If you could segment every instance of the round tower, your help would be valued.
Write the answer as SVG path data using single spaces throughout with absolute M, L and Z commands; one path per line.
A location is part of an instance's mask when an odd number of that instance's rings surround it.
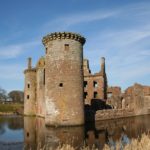
M 85 38 L 78 34 L 67 32 L 56 32 L 58 33 L 53 33 L 48 35 L 43 38 L 43 43 L 45 47 L 46 51 L 45 64 L 45 93 L 46 111 L 46 115 L 45 122 L 46 120 L 46 125 L 63 125 L 80 125 L 84 124 L 84 120 L 83 89 L 83 46 L 85 42 Z
M 31 58 L 28 58 L 28 68 L 24 71 L 25 77 L 25 81 L 24 96 L 24 114 L 27 115 L 32 115 L 30 116 L 36 115 L 36 69 L 34 68 L 32 68 L 31 63 Z

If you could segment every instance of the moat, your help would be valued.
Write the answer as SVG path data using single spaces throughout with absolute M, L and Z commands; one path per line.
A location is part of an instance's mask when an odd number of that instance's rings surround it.
M 93 144 L 100 149 L 102 149 L 104 145 L 104 144 L 108 142 L 108 135 L 112 138 L 114 143 L 119 140 L 120 140 L 122 133 L 122 128 L 126 128 L 126 134 L 129 139 L 140 137 L 142 133 L 146 133 L 150 131 L 150 115 L 144 115 L 146 116 L 142 116 L 120 119 L 114 120 L 100 121 L 95 123 L 86 123 L 85 126 L 75 127 L 58 127 L 60 128 L 45 127 L 44 119 L 40 118 L 28 117 L 24 117 L 12 116 L 8 117 L 1 116 L 0 119 L 0 146 L 1 150 L 9 149 L 9 150 L 13 149 L 18 150 L 22 149 L 25 147 L 26 150 L 30 149 L 30 148 L 34 150 L 37 149 L 37 146 L 41 146 L 45 145 L 47 149 L 48 148 L 50 147 L 54 149 L 60 144 L 69 144 L 73 145 L 76 149 L 78 149 L 84 145 L 84 144 L 92 147 Z

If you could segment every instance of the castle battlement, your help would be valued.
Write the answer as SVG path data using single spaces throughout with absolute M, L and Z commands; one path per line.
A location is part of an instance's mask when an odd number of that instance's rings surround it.
M 43 37 L 43 40 L 42 41 L 45 46 L 47 43 L 47 42 L 59 39 L 69 39 L 79 41 L 83 46 L 86 40 L 84 37 L 79 34 L 74 33 L 70 32 L 55 32 L 53 33 L 46 35 L 48 36 Z

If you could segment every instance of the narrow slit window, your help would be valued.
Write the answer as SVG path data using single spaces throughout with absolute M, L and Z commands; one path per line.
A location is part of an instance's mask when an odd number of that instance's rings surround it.
M 98 93 L 96 92 L 94 92 L 94 98 L 97 98 L 98 97 Z
M 65 44 L 64 47 L 66 52 L 67 51 L 69 50 L 69 44 Z
M 27 99 L 29 99 L 29 97 L 31 96 L 27 95 Z
M 61 83 L 60 82 L 59 87 L 63 87 L 63 83 Z
M 44 86 L 45 84 L 45 68 L 44 70 L 43 81 Z
M 27 87 L 30 88 L 30 84 L 27 84 Z
M 84 92 L 84 97 L 86 100 L 88 93 L 87 92 Z
M 29 132 L 27 132 L 27 137 L 29 137 Z
M 84 88 L 88 87 L 87 86 L 87 81 L 84 81 Z
M 48 48 L 47 47 L 45 51 L 47 55 L 48 52 Z

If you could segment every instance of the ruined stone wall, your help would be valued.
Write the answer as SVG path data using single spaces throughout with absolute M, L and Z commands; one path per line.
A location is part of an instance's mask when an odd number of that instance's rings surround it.
M 150 96 L 150 86 L 143 86 L 144 97 L 145 96 Z
M 43 45 L 44 43 L 46 49 L 45 66 L 45 91 L 46 113 L 46 125 L 77 125 L 84 124 L 84 120 L 83 97 L 83 49 L 82 45 L 84 44 L 85 40 L 84 38 L 77 34 L 69 33 L 53 33 L 43 38 Z
M 91 100 L 95 98 L 96 99 L 104 99 L 104 80 L 103 76 L 97 75 L 92 75 L 88 76 L 84 76 L 84 92 L 85 104 L 91 104 Z
M 91 100 L 94 99 L 99 99 L 106 100 L 107 98 L 107 78 L 105 70 L 105 59 L 103 56 L 101 59 L 101 68 L 100 72 L 93 74 L 92 75 L 89 67 L 89 61 L 86 59 L 85 58 L 83 64 L 84 70 L 83 68 L 84 72 L 84 98 L 85 104 L 89 104 L 89 105 L 91 104 Z
M 124 97 L 125 105 L 127 105 L 130 107 L 128 108 L 133 108 L 134 109 L 136 114 L 138 115 L 139 114 L 145 114 L 149 113 L 150 103 L 149 94 L 148 96 L 149 90 L 147 89 L 150 89 L 146 86 L 145 86 L 135 83 L 137 84 L 135 84 L 132 86 L 128 88 L 127 89 L 125 92 Z
M 36 73 L 37 87 L 36 98 L 37 102 L 36 115 L 38 116 L 45 117 L 45 61 L 43 57 L 38 61 L 37 66 L 37 75 Z
M 108 87 L 107 92 L 107 104 L 111 105 L 113 108 L 117 109 L 121 109 L 122 107 L 122 97 L 121 88 L 119 87 Z
M 111 119 L 120 118 L 134 116 L 135 114 L 133 109 L 112 109 L 108 110 L 100 110 L 96 112 L 95 119 L 96 121 L 100 120 L 104 120 Z
M 28 69 L 26 70 L 25 71 L 25 82 L 24 97 L 24 114 L 27 115 L 36 115 L 36 70 L 34 69 Z

